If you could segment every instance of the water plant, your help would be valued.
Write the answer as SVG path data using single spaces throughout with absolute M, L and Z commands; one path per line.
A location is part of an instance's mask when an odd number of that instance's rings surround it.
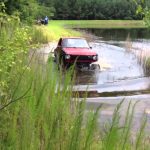
M 145 71 L 147 75 L 150 75 L 150 57 L 146 58 L 148 59 L 145 59 L 145 66 L 144 64 Z

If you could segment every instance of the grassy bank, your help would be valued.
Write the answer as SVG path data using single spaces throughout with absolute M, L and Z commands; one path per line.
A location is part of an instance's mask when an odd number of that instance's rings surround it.
M 36 26 L 37 29 L 42 31 L 45 36 L 47 37 L 48 41 L 57 41 L 60 37 L 64 37 L 77 36 L 81 36 L 83 35 L 79 32 L 71 29 L 65 28 L 63 27 L 65 26 L 56 23 L 52 23 L 50 22 L 48 26 L 42 26 L 44 25 L 40 26 Z
M 53 20 L 48 23 L 52 26 L 60 26 L 72 28 L 102 28 L 100 29 L 107 28 L 124 28 L 122 29 L 129 28 L 146 28 L 143 21 L 141 20 Z
M 43 34 L 47 36 L 48 41 L 57 41 L 60 37 L 64 36 L 68 37 L 73 36 L 84 36 L 79 32 L 72 29 L 77 28 L 97 28 L 101 29 L 106 28 L 121 28 L 125 29 L 130 28 L 146 28 L 143 21 L 123 20 L 53 20 L 49 21 L 49 26 L 42 26 L 44 25 L 38 26 L 36 26 L 37 28 L 43 32 Z

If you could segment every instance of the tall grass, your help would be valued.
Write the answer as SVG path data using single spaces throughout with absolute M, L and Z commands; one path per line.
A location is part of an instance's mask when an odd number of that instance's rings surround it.
M 150 56 L 149 52 L 145 52 L 147 51 L 143 49 L 142 51 L 141 49 L 141 53 L 137 55 L 138 60 L 141 65 L 142 65 L 145 75 L 149 76 L 150 74 Z
M 82 149 L 88 146 L 89 142 L 93 141 L 92 131 L 95 130 L 95 125 L 96 119 L 94 116 L 98 113 L 96 112 L 91 114 L 91 117 L 87 120 L 92 119 L 92 121 L 89 121 L 87 128 L 83 128 L 84 102 L 78 103 L 79 102 L 72 103 L 71 100 L 72 93 L 70 88 L 68 86 L 71 82 L 71 76 L 69 72 L 64 76 L 60 74 L 58 76 L 58 72 L 52 69 L 53 68 L 51 64 L 43 67 L 38 64 L 34 63 L 30 64 L 31 70 L 26 70 L 22 73 L 15 76 L 17 77 L 10 83 L 11 96 L 10 98 L 13 103 L 4 108 L 0 110 L 1 123 L 2 123 L 0 135 L 1 135 L 1 148 L 4 149 Z M 90 147 L 94 144 L 90 143 Z M 16 72 L 18 70 L 12 70 Z M 62 84 L 62 78 L 64 82 Z M 93 122 L 94 124 L 89 123 Z M 91 126 L 92 128 L 88 127 Z
M 131 126 L 133 117 L 134 109 L 129 104 L 124 124 L 120 127 L 120 111 L 122 103 L 119 104 L 114 112 L 113 119 L 104 129 L 99 127 L 97 120 L 99 116 L 99 110 L 101 106 L 96 110 L 86 113 L 86 98 L 80 102 L 77 94 L 74 101 L 72 100 L 73 70 L 69 70 L 65 73 L 56 70 L 56 68 L 52 60 L 47 64 L 41 64 L 36 57 L 35 53 L 31 56 L 29 56 L 29 49 L 34 47 L 33 43 L 47 39 L 40 31 L 36 31 L 29 35 L 30 29 L 17 27 L 12 29 L 9 25 L 7 29 L 5 28 L 1 30 L 0 35 L 1 42 L 0 51 L 0 66 L 1 64 L 0 78 L 0 149 L 28 150 L 45 149 L 78 150 L 83 149 L 85 150 L 90 149 L 94 150 L 100 149 L 104 150 L 115 149 L 128 149 L 147 148 L 150 144 L 145 142 L 144 132 L 146 121 L 144 120 L 134 143 L 130 142 L 132 138 L 131 134 L 132 128 Z M 10 28 L 13 34 L 13 38 L 9 38 L 10 32 Z M 2 30 L 6 31 L 3 34 Z M 39 39 L 43 36 L 43 39 Z M 41 37 L 39 37 L 40 33 Z M 3 40 L 8 39 L 10 40 Z
M 48 41 L 54 41 L 59 40 L 60 37 L 67 37 L 78 36 L 82 36 L 82 35 L 81 33 L 71 29 L 67 29 L 62 26 L 58 24 L 54 24 L 50 22 L 48 26 L 42 26 L 44 25 L 40 26 L 36 26 L 37 29 L 43 32 L 44 35 L 47 36 Z
M 133 49 L 132 44 L 133 44 L 130 38 L 130 36 L 129 34 L 126 40 L 125 47 L 127 53 L 129 52 L 133 52 L 136 56 L 138 60 L 138 63 L 142 66 L 144 71 L 147 76 L 149 76 L 150 74 L 150 54 L 148 49 L 142 49 L 142 48 L 137 51 Z
M 21 73 L 16 74 L 16 78 L 10 82 L 10 94 L 9 98 L 12 103 L 6 107 L 1 108 L 0 113 L 0 118 L 1 122 L 0 129 L 0 136 L 1 140 L 0 145 L 0 149 L 47 149 L 60 149 L 64 150 L 68 149 L 73 150 L 86 149 L 102 149 L 107 150 L 114 149 L 132 149 L 136 148 L 141 147 L 145 140 L 144 134 L 145 124 L 145 120 L 143 124 L 142 124 L 136 139 L 134 143 L 132 143 L 132 138 L 131 134 L 132 130 L 132 122 L 134 111 L 135 104 L 132 108 L 130 103 L 129 105 L 124 123 L 121 126 L 120 121 L 120 111 L 123 101 L 117 106 L 113 116 L 112 121 L 108 123 L 104 131 L 103 128 L 99 128 L 97 121 L 99 114 L 100 107 L 96 110 L 85 114 L 85 102 L 84 100 L 80 102 L 78 96 L 77 96 L 73 102 L 72 97 L 72 85 L 72 78 L 73 80 L 72 69 L 64 74 L 56 70 L 52 61 L 47 65 L 39 64 L 37 60 L 31 61 L 35 57 L 31 57 L 31 60 L 25 61 L 30 68 L 31 69 L 26 69 Z M 18 72 L 18 68 L 14 68 L 13 72 Z M 149 142 L 141 148 L 148 146 Z
M 39 28 L 31 27 L 30 28 L 29 33 L 30 31 L 30 35 L 32 38 L 32 43 L 36 43 L 37 45 L 37 43 L 42 44 L 40 43 L 44 44 L 49 42 L 50 41 L 48 35 L 46 34 L 44 34 L 43 30 Z
M 143 61 L 144 63 L 143 64 L 144 70 L 146 74 L 146 75 L 150 75 L 150 57 L 145 57 Z

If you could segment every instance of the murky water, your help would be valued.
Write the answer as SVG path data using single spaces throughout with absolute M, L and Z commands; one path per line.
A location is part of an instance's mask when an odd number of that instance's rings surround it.
M 112 118 L 113 112 L 116 106 L 120 101 L 124 99 L 124 102 L 122 106 L 120 112 L 123 119 L 125 116 L 125 112 L 127 109 L 128 105 L 132 100 L 132 103 L 138 102 L 136 106 L 133 122 L 134 131 L 139 128 L 141 121 L 142 116 L 143 118 L 143 112 L 147 113 L 148 119 L 147 129 L 150 129 L 149 122 L 150 124 L 150 77 L 145 71 L 142 65 L 142 58 L 146 57 L 150 57 L 150 31 L 143 29 L 130 29 L 126 30 L 120 29 L 101 29 L 103 30 L 95 29 L 89 29 L 85 31 L 93 34 L 97 36 L 90 44 L 93 48 L 93 50 L 97 52 L 99 56 L 99 63 L 101 67 L 100 71 L 93 72 L 89 72 L 81 71 L 77 75 L 75 90 L 82 92 L 88 89 L 90 97 L 96 97 L 94 98 L 87 98 L 87 109 L 93 109 L 97 108 L 101 104 L 105 105 L 99 115 L 99 119 L 101 123 L 102 122 Z
M 76 86 L 77 90 L 82 90 L 87 89 L 87 83 L 88 85 L 88 89 L 91 90 L 97 90 L 98 92 L 102 92 L 125 91 L 132 91 L 149 90 L 150 88 L 150 79 L 147 74 L 145 74 L 143 67 L 139 61 L 139 59 L 140 55 L 145 53 L 146 57 L 148 52 L 150 55 L 150 35 L 148 30 L 142 29 L 133 29 L 129 30 L 117 29 L 112 30 L 108 29 L 105 30 L 91 29 L 88 32 L 95 34 L 98 38 L 93 41 L 89 44 L 93 47 L 93 50 L 97 52 L 99 57 L 99 63 L 101 67 L 101 70 L 92 72 L 93 71 L 79 71 L 79 73 L 77 73 L 76 84 L 81 86 Z
M 101 29 L 103 30 L 95 29 L 87 29 L 86 32 L 94 34 L 94 38 L 90 42 L 91 47 L 92 45 L 92 50 L 97 52 L 100 60 L 96 63 L 100 64 L 101 68 L 102 69 L 94 71 L 90 70 L 77 70 L 76 75 L 76 81 L 74 87 L 75 92 L 79 90 L 82 98 L 84 91 L 88 90 L 89 92 L 87 100 L 86 102 L 87 106 L 87 110 L 95 109 L 101 104 L 105 105 L 99 115 L 99 119 L 102 122 L 112 118 L 113 112 L 116 106 L 120 101 L 124 99 L 124 102 L 120 111 L 122 116 L 125 116 L 125 111 L 127 107 L 130 102 L 134 103 L 138 101 L 138 103 L 135 110 L 133 126 L 135 127 L 135 131 L 140 125 L 140 120 L 142 117 L 144 111 L 148 117 L 148 129 L 150 129 L 150 78 L 143 68 L 141 58 L 150 57 L 150 31 L 143 29 L 133 29 L 129 30 L 117 29 Z M 47 57 L 48 59 L 49 52 L 55 48 L 57 43 L 53 43 L 43 49 L 39 50 L 38 54 L 40 59 L 46 63 Z
M 80 91 L 86 91 L 88 88 L 88 91 L 93 91 L 103 95 L 102 93 L 107 93 L 107 96 L 112 95 L 112 93 L 116 92 L 124 93 L 123 95 L 134 95 L 138 95 L 144 93 L 149 93 L 150 89 L 150 78 L 143 68 L 140 58 L 146 56 L 150 57 L 150 31 L 143 29 L 129 29 L 125 30 L 121 29 L 89 29 L 85 32 L 96 35 L 90 43 L 92 50 L 97 52 L 99 57 L 98 63 L 102 69 L 96 71 L 88 70 L 76 70 L 76 80 L 75 84 L 74 89 Z M 46 64 L 49 53 L 55 48 L 57 43 L 50 43 L 49 45 L 38 51 L 39 58 L 40 62 L 44 60 Z

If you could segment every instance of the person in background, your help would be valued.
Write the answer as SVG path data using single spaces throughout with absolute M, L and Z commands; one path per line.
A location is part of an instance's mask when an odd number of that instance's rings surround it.
M 48 17 L 46 16 L 44 20 L 45 25 L 49 24 L 48 23 Z

